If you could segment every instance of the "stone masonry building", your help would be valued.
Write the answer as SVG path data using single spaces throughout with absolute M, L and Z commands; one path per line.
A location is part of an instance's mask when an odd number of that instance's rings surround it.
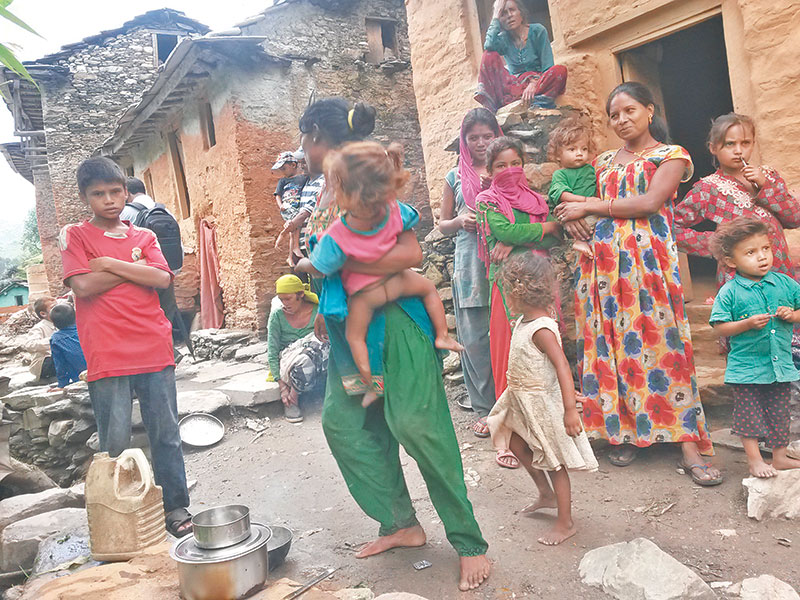
M 88 208 L 80 201 L 75 183 L 75 169 L 114 129 L 117 120 L 130 104 L 137 102 L 152 83 L 160 66 L 181 38 L 205 34 L 209 28 L 177 11 L 165 9 L 148 12 L 133 19 L 116 29 L 104 31 L 67 46 L 26 66 L 38 84 L 38 88 L 5 69 L 0 74 L 0 79 L 8 81 L 11 101 L 6 101 L 14 118 L 15 134 L 22 138 L 20 143 L 3 145 L 12 167 L 35 185 L 36 211 L 49 285 L 52 293 L 62 292 L 60 255 L 57 246 L 58 232 L 63 225 L 82 220 L 88 216 Z
M 80 148 L 71 145 L 71 163 L 60 145 L 66 142 L 48 131 L 47 160 L 52 166 L 57 160 L 62 177 L 51 185 L 59 221 L 49 226 L 46 210 L 39 219 L 43 239 L 58 232 L 58 226 L 84 217 L 61 193 L 62 188 L 74 192 L 74 169 L 79 161 L 94 152 L 110 156 L 145 182 L 148 192 L 178 218 L 187 255 L 186 266 L 176 283 L 179 300 L 191 299 L 197 291 L 196 249 L 199 223 L 204 219 L 215 226 L 226 327 L 263 328 L 276 277 L 288 271 L 285 249 L 274 249 L 275 239 L 283 224 L 272 196 L 278 177 L 269 169 L 280 151 L 297 149 L 299 142 L 298 119 L 311 99 L 337 95 L 371 104 L 378 110 L 376 140 L 401 142 L 406 150 L 406 165 L 413 174 L 404 199 L 421 210 L 423 236 L 432 226 L 411 72 L 404 0 L 283 0 L 230 30 L 205 36 L 183 36 L 157 74 L 135 74 L 141 83 L 136 93 L 113 105 L 113 116 L 99 135 L 82 138 Z M 57 253 L 51 253 L 49 275 L 57 288 L 61 270 Z M 96 109 L 78 105 L 71 110 L 81 118 L 90 118 Z M 112 66 L 100 56 L 95 68 Z M 146 54 L 142 40 L 132 44 Z

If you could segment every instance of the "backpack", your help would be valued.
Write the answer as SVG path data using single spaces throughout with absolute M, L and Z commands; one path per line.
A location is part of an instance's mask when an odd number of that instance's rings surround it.
M 139 211 L 132 224 L 138 227 L 149 229 L 155 233 L 162 252 L 170 269 L 174 272 L 181 268 L 183 264 L 183 251 L 179 225 L 173 216 L 168 212 L 163 204 L 157 203 L 153 208 L 149 209 L 136 201 L 128 204 Z

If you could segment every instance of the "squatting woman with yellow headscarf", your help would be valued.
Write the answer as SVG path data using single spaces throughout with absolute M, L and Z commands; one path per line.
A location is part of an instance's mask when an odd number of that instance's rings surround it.
M 293 343 L 304 338 L 313 333 L 319 299 L 296 275 L 284 275 L 276 280 L 276 293 L 280 302 L 274 304 L 268 320 L 268 348 L 267 357 L 272 376 L 279 384 L 286 419 L 291 422 L 298 422 L 303 420 L 298 401 L 298 394 L 302 391 L 292 377 L 288 376 L 287 359 L 284 352 Z

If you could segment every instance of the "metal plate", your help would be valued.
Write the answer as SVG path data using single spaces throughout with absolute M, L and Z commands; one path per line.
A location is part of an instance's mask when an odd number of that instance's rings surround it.
M 223 438 L 225 430 L 224 424 L 218 419 L 212 415 L 204 413 L 194 413 L 183 418 L 179 423 L 179 428 L 181 440 L 186 444 L 197 447 L 205 447 L 213 445 L 217 443 Z
M 209 550 L 198 547 L 193 536 L 188 536 L 177 542 L 170 550 L 170 557 L 179 562 L 192 564 L 221 562 L 234 559 L 249 553 L 267 544 L 272 534 L 270 528 L 258 523 L 251 523 L 251 535 L 245 540 L 236 545 L 225 548 Z

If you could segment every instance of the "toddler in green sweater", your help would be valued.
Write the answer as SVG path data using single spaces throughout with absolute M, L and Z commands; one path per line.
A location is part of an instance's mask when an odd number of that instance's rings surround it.
M 549 190 L 548 201 L 551 211 L 562 202 L 596 200 L 596 181 L 595 172 L 591 162 L 592 157 L 591 146 L 592 139 L 590 126 L 578 118 L 569 118 L 562 121 L 551 134 L 548 149 L 548 155 L 562 167 L 554 172 Z M 576 251 L 593 258 L 592 246 L 587 242 L 582 240 L 574 240 L 573 247 Z M 592 229 L 599 217 L 588 216 L 584 219 Z

